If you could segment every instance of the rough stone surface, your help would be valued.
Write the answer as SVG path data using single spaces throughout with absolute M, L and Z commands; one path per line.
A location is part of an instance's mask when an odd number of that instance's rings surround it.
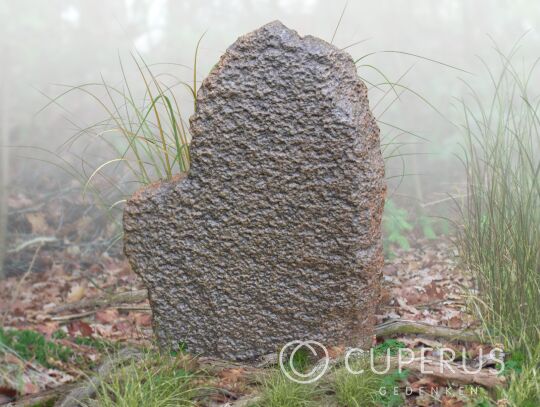
M 124 214 L 125 250 L 132 266 L 147 286 L 153 311 L 154 330 L 161 345 L 175 347 L 184 342 L 192 353 L 244 360 L 273 352 L 290 340 L 305 339 L 316 340 L 328 345 L 369 345 L 373 331 L 375 306 L 379 295 L 379 278 L 383 260 L 380 225 L 385 191 L 378 127 L 369 109 L 366 87 L 358 77 L 355 65 L 349 55 L 324 41 L 310 36 L 302 37 L 278 22 L 273 22 L 240 38 L 229 48 L 200 87 L 196 114 L 191 118 L 192 144 L 192 167 L 188 175 L 169 182 L 158 183 L 141 190 L 129 200 Z

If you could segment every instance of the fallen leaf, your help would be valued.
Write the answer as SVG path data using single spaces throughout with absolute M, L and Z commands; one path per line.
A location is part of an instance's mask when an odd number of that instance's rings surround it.
M 32 394 L 36 394 L 40 392 L 40 388 L 36 384 L 29 382 L 25 383 L 24 382 L 23 392 L 25 395 Z
M 3 357 L 3 361 L 7 364 L 13 364 L 17 365 L 22 368 L 24 368 L 25 364 L 25 362 L 20 359 L 16 356 L 9 352 L 7 352 Z
M 26 214 L 26 218 L 30 224 L 32 229 L 32 234 L 48 234 L 50 231 L 49 225 L 47 223 L 45 216 L 41 211 L 36 213 L 30 213 Z
M 419 314 L 419 310 L 407 304 L 407 300 L 403 298 L 398 297 L 397 300 L 400 307 L 405 310 L 415 315 L 418 314 Z
M 118 320 L 119 314 L 118 310 L 117 310 L 113 308 L 109 308 L 101 311 L 98 311 L 95 316 L 96 319 L 99 323 L 106 324 L 112 323 Z
M 441 407 L 462 407 L 464 406 L 464 402 L 454 397 L 446 396 L 446 395 L 441 398 Z
M 415 287 L 407 287 L 397 290 L 398 296 L 404 299 L 408 305 L 416 305 L 425 302 L 426 296 L 422 293 Z M 398 300 L 399 303 L 399 297 Z
M 35 326 L 35 330 L 43 334 L 48 337 L 49 337 L 60 328 L 58 323 L 53 321 L 49 321 Z
M 88 272 L 97 274 L 102 272 L 103 271 L 103 267 L 99 264 L 94 264 L 88 268 Z
M 245 369 L 241 368 L 232 368 L 228 369 L 225 369 L 219 373 L 219 375 L 224 383 L 229 384 L 229 385 L 237 382 L 242 379 L 245 373 Z
M 432 406 L 432 399 L 429 395 L 425 394 L 423 394 L 415 399 L 415 405 L 419 407 L 428 407 Z
M 11 388 L 3 386 L 0 386 L 0 401 L 2 404 L 10 402 L 14 400 L 17 396 L 17 391 Z
M 433 378 L 429 377 L 422 377 L 417 381 L 410 384 L 410 387 L 413 392 L 420 393 L 420 394 L 431 393 L 432 390 L 435 390 L 439 388 L 439 384 L 435 382 Z
M 152 318 L 151 314 L 147 313 L 134 313 L 133 316 L 134 321 L 136 325 L 141 326 L 151 326 L 152 324 Z
M 1 393 L 0 394 L 0 405 L 3 405 L 8 403 L 14 400 L 14 398 L 9 397 Z
M 31 206 L 33 203 L 31 200 L 24 195 L 20 193 L 9 195 L 8 196 L 7 201 L 8 207 L 15 209 L 19 209 Z
M 124 334 L 126 334 L 130 332 L 132 327 L 132 324 L 128 321 L 123 320 L 114 324 L 113 327 L 114 329 L 123 333 Z
M 66 299 L 67 302 L 70 303 L 80 301 L 85 295 L 86 287 L 82 284 L 76 284 L 71 287 L 71 288 Z
M 431 283 L 424 287 L 426 291 L 426 294 L 432 299 L 440 299 L 438 300 L 445 298 L 445 294 L 441 288 L 433 281 Z
M 75 257 L 79 255 L 80 255 L 81 251 L 78 245 L 71 245 L 66 249 L 66 253 L 71 256 Z
M 333 346 L 328 348 L 328 353 L 330 358 L 335 359 L 336 359 L 340 356 L 342 356 L 345 352 L 345 348 L 342 346 Z
M 91 336 L 94 331 L 92 327 L 88 324 L 82 321 L 74 321 L 68 325 L 68 333 L 72 336 L 77 336 L 78 333 L 82 336 Z
M 452 328 L 457 329 L 461 328 L 462 324 L 462 318 L 458 316 L 454 316 L 448 320 L 448 327 Z

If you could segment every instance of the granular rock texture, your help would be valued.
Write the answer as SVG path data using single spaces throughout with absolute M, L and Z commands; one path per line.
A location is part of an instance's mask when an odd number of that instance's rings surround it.
M 328 345 L 368 346 L 373 332 L 375 307 L 379 294 L 379 278 L 383 260 L 380 225 L 385 191 L 383 162 L 380 150 L 378 127 L 369 109 L 366 87 L 358 77 L 354 63 L 349 55 L 324 41 L 310 36 L 302 37 L 277 21 L 237 39 L 203 83 L 197 97 L 197 111 L 191 119 L 192 145 L 192 167 L 188 175 L 169 182 L 162 182 L 142 189 L 129 200 L 124 214 L 125 250 L 132 266 L 147 286 L 153 313 L 155 333 L 163 346 L 177 347 L 183 342 L 191 353 L 243 360 L 274 352 L 290 340 L 316 340 Z

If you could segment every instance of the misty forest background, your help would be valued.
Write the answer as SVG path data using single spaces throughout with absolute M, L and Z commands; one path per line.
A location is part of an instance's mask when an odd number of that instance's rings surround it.
M 105 114 L 94 100 L 81 94 L 68 97 L 38 113 L 53 98 L 67 89 L 61 86 L 105 81 L 117 85 L 121 80 L 119 57 L 137 88 L 136 66 L 132 63 L 130 53 L 138 52 L 148 64 L 184 64 L 186 68 L 176 65 L 155 65 L 154 71 L 171 73 L 181 80 L 191 81 L 195 47 L 202 34 L 207 32 L 200 45 L 197 78 L 203 79 L 227 47 L 240 35 L 256 28 L 273 19 L 279 19 L 303 35 L 311 34 L 331 41 L 344 4 L 313 0 L 267 1 L 133 1 L 98 1 L 1 2 L 2 34 L 0 38 L 1 71 L 0 108 L 2 145 L 43 147 L 81 165 L 75 156 L 88 148 L 92 141 L 86 138 L 70 147 L 71 154 L 60 147 L 78 131 L 75 125 L 84 127 L 102 120 Z M 379 120 L 421 137 L 411 136 L 381 124 L 383 139 L 386 143 L 387 173 L 391 185 L 390 196 L 409 209 L 463 192 L 463 169 L 455 155 L 459 153 L 461 109 L 454 99 L 467 95 L 467 85 L 458 79 L 463 78 L 477 89 L 485 87 L 487 95 L 491 84 L 477 55 L 489 63 L 499 60 L 494 45 L 506 53 L 522 34 L 528 33 L 521 45 L 525 50 L 519 57 L 528 56 L 527 49 L 538 49 L 540 34 L 534 28 L 540 25 L 540 6 L 530 1 L 420 1 L 398 7 L 394 2 L 349 1 L 333 42 L 340 47 L 352 46 L 347 49 L 355 59 L 373 53 L 362 61 L 367 66 L 359 68 L 359 74 L 375 86 L 389 80 L 404 86 L 395 89 L 401 98 L 394 103 L 394 91 L 374 108 Z M 10 185 L 10 191 L 47 188 L 50 193 L 52 183 L 63 189 L 69 180 L 61 178 L 53 166 L 19 158 L 40 155 L 35 152 L 3 148 L 2 166 L 9 160 L 5 182 Z M 107 153 L 101 145 L 85 155 L 87 170 L 107 159 Z M 193 109 L 192 96 L 180 88 L 176 94 L 186 119 Z M 401 53 L 376 53 L 382 51 L 400 51 L 439 61 L 468 72 L 464 72 Z M 375 106 L 386 87 L 371 90 L 371 106 Z M 435 205 L 429 208 L 437 211 L 442 207 Z

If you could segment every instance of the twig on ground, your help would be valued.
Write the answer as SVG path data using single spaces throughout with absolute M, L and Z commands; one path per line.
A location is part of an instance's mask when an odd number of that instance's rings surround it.
M 428 309 L 436 305 L 442 304 L 443 305 L 461 306 L 465 306 L 467 304 L 463 301 L 459 301 L 447 299 L 443 299 L 441 300 L 437 300 L 426 303 L 415 305 L 415 308 L 420 310 L 424 309 Z M 391 307 L 389 308 L 393 308 L 395 307 Z
M 84 312 L 76 314 L 62 316 L 52 317 L 51 319 L 52 321 L 61 322 L 65 322 L 84 318 L 93 315 L 97 311 L 87 311 L 89 312 Z
M 118 306 L 114 306 L 117 310 L 126 311 L 136 311 L 151 312 L 151 307 L 149 306 L 124 306 L 120 305 Z
M 429 324 L 416 321 L 397 319 L 399 320 L 391 320 L 378 325 L 375 329 L 375 334 L 379 337 L 385 337 L 400 334 L 419 334 L 434 337 L 439 337 L 451 340 L 460 340 L 466 342 L 483 342 L 481 334 L 475 331 L 468 331 L 458 330 L 440 326 L 434 326 Z
M 59 240 L 55 237 L 47 236 L 43 236 L 39 237 L 36 237 L 28 241 L 24 242 L 15 248 L 8 251 L 6 252 L 9 254 L 17 253 L 29 247 L 37 245 L 41 248 L 44 244 L 49 243 L 57 242 Z
M 99 311 L 99 308 L 94 310 L 88 311 L 75 314 L 66 315 L 51 317 L 51 321 L 62 322 L 66 322 L 79 319 L 85 318 L 93 315 Z M 111 306 L 105 308 L 114 308 L 118 310 L 129 311 L 134 311 L 151 312 L 151 308 L 147 306 Z
M 441 363 L 441 361 L 427 358 L 423 360 L 417 358 L 409 364 L 404 365 L 404 368 L 425 375 L 439 378 L 450 382 L 455 381 L 464 384 L 480 385 L 488 388 L 492 388 L 505 385 L 506 381 L 505 377 L 498 374 L 495 369 L 476 369 L 467 370 L 461 365 L 445 361 Z M 397 358 L 392 358 L 393 365 L 397 366 L 398 362 Z
M 130 291 L 112 294 L 107 296 L 70 303 L 60 305 L 51 311 L 53 313 L 58 313 L 83 309 L 88 308 L 113 307 L 116 304 L 141 302 L 147 299 L 147 291 L 145 289 L 141 290 Z

